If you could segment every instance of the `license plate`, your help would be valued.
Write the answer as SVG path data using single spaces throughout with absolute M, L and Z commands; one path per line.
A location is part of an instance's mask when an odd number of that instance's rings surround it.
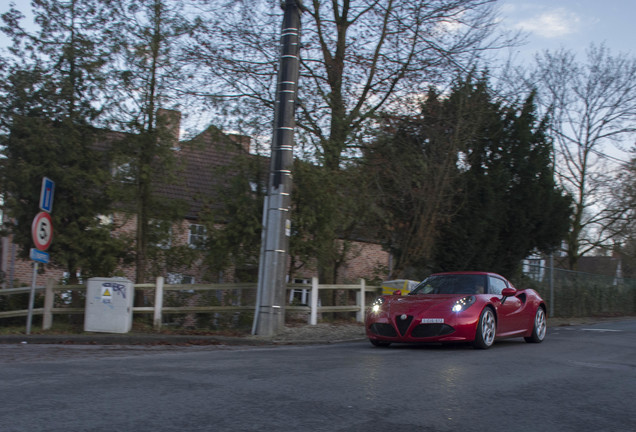
M 422 324 L 435 324 L 444 323 L 444 319 L 442 318 L 423 318 L 421 321 Z

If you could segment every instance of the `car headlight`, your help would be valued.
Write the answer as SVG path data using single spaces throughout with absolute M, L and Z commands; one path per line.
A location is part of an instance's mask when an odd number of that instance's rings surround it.
M 455 302 L 455 303 L 452 307 L 452 311 L 455 312 L 460 312 L 465 310 L 472 305 L 475 301 L 475 296 L 468 296 L 460 299 Z
M 372 312 L 376 313 L 380 311 L 381 306 L 385 303 L 385 299 L 383 297 L 379 297 L 372 303 L 372 307 L 371 308 Z

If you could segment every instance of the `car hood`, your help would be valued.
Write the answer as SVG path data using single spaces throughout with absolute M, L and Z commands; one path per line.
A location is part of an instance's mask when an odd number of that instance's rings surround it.
M 410 295 L 392 298 L 388 304 L 388 311 L 390 315 L 401 314 L 413 315 L 424 312 L 430 309 L 440 307 L 446 306 L 447 304 L 450 312 L 450 305 L 455 303 L 459 299 L 469 296 L 465 294 L 432 294 L 428 295 Z

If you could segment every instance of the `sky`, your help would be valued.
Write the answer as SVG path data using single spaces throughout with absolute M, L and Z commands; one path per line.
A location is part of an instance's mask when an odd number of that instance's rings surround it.
M 584 62 L 586 58 L 586 49 L 592 44 L 605 44 L 613 55 L 623 54 L 636 56 L 636 27 L 633 22 L 636 15 L 636 0 L 500 0 L 501 26 L 509 30 L 520 30 L 526 34 L 527 44 L 513 49 L 513 62 L 517 64 L 532 64 L 535 54 L 547 50 L 553 51 L 563 48 L 575 52 L 578 60 Z M 631 159 L 631 154 L 612 145 L 605 145 L 603 151 L 615 161 L 627 162 Z M 628 151 L 632 145 L 626 145 Z
M 636 55 L 636 26 L 633 21 L 636 16 L 636 0 L 499 0 L 498 5 L 500 12 L 500 26 L 505 30 L 521 30 L 525 35 L 526 44 L 501 53 L 502 59 L 506 59 L 511 56 L 515 64 L 531 64 L 535 54 L 544 50 L 557 50 L 562 48 L 574 51 L 579 61 L 585 61 L 585 52 L 591 43 L 599 44 L 604 43 L 614 55 L 621 53 Z M 0 0 L 0 14 L 8 11 L 10 2 L 14 2 L 20 10 L 29 11 L 30 0 Z M 6 46 L 8 41 L 0 32 L 0 47 Z
M 614 52 L 630 52 L 636 55 L 636 27 L 633 22 L 636 15 L 636 0 L 499 0 L 501 20 L 500 25 L 507 29 L 524 31 L 527 35 L 527 44 L 517 48 L 515 54 L 520 61 L 529 61 L 535 52 L 547 49 L 552 50 L 562 48 L 570 49 L 583 54 L 591 42 L 599 44 L 604 42 Z M 14 2 L 23 12 L 29 9 L 30 0 L 1 0 L 0 5 L 0 14 L 9 10 L 9 3 Z M 0 45 L 4 46 L 8 42 L 4 36 L 0 36 Z
M 636 1 L 632 0 L 500 0 L 501 26 L 507 29 L 523 31 L 527 37 L 527 45 L 515 48 L 514 56 L 520 62 L 527 62 L 533 59 L 534 54 L 547 49 L 556 50 L 563 48 L 576 52 L 578 60 L 584 60 L 585 50 L 592 43 L 599 44 L 604 43 L 614 54 L 623 53 L 636 54 L 636 27 L 633 21 L 636 16 Z

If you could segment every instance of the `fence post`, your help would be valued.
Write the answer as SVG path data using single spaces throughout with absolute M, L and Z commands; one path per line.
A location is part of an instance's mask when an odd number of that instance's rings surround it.
M 155 330 L 159 330 L 161 328 L 162 318 L 163 290 L 164 286 L 164 278 L 160 276 L 156 279 L 155 295 L 154 308 L 154 313 L 153 326 Z
M 550 259 L 549 264 L 550 262 L 549 280 L 550 294 L 550 298 L 549 317 L 554 317 L 554 263 L 553 258 L 554 256 L 552 252 L 550 255 Z
M 54 285 L 54 281 L 52 278 L 48 278 L 46 282 L 45 289 L 44 308 L 43 312 L 42 327 L 43 330 L 47 330 L 51 329 L 52 325 L 52 310 L 54 303 L 54 294 L 53 289 Z
M 310 320 L 310 325 L 317 325 L 317 320 L 318 298 L 318 277 L 312 277 L 311 305 Z
M 366 301 L 365 299 L 366 281 L 361 278 L 360 281 L 360 290 L 357 296 L 357 302 L 360 308 L 356 315 L 357 315 L 357 322 L 364 322 Z

